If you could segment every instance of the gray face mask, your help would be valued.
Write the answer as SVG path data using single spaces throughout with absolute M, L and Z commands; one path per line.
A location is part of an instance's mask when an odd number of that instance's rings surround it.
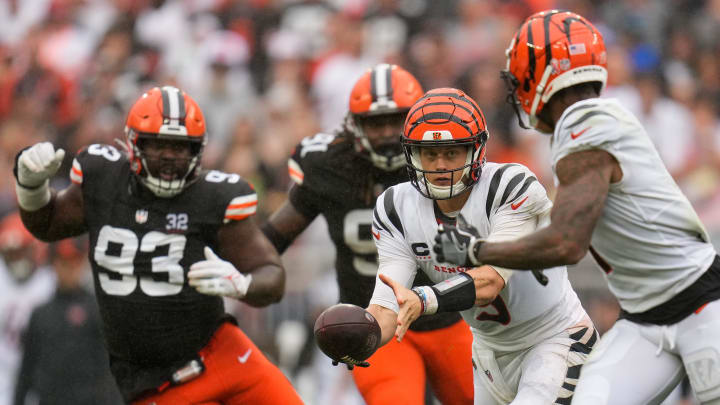
M 20 282 L 23 282 L 30 278 L 34 270 L 34 267 L 32 261 L 28 259 L 20 259 L 15 261 L 9 262 L 6 264 L 9 272 L 13 277 L 15 279 Z

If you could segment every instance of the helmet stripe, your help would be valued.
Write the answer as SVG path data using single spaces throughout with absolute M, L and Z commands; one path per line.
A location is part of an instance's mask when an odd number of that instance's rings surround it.
M 482 128 L 486 128 L 484 117 L 478 105 L 474 103 L 472 99 L 465 97 L 459 96 L 455 93 L 434 93 L 428 92 L 416 102 L 416 108 L 408 113 L 408 117 L 412 116 L 419 110 L 426 107 L 434 105 L 441 105 L 445 104 L 450 105 L 450 103 L 434 103 L 420 104 L 420 101 L 432 97 L 447 97 L 462 101 L 464 101 L 471 106 L 474 111 L 474 113 L 468 108 L 463 106 L 462 104 L 457 104 L 453 103 L 452 105 L 460 107 L 468 112 L 474 120 L 476 125 L 481 126 L 477 119 L 476 115 L 479 116 L 482 122 Z
M 546 15 L 543 20 L 543 24 L 545 41 L 545 65 L 549 67 L 552 57 L 552 48 L 550 38 L 550 23 L 554 15 L 559 11 L 555 10 Z
M 527 30 L 527 40 L 529 71 L 529 77 L 534 79 L 535 75 L 536 63 L 535 57 L 533 37 L 532 28 L 532 20 L 527 22 L 526 28 Z M 528 78 L 525 78 L 524 83 L 524 90 L 527 91 L 529 90 Z
M 180 125 L 180 120 L 184 115 L 184 111 L 185 109 L 183 97 L 179 89 L 171 86 L 164 86 L 161 90 L 163 105 L 163 117 L 170 120 L 167 124 L 174 126 Z M 180 113 L 182 108 L 182 114 Z
M 419 118 L 413 122 L 413 126 L 408 133 L 408 137 L 410 137 L 410 134 L 417 128 L 420 123 L 431 121 L 429 120 L 441 119 L 445 121 L 443 122 L 451 121 L 456 123 L 463 127 L 471 136 L 475 136 L 469 126 L 458 117 L 452 114 L 445 112 L 431 112 L 433 113 L 424 114 Z
M 380 104 L 385 104 L 392 100 L 391 70 L 391 66 L 388 64 L 381 64 L 373 68 L 371 75 L 371 94 L 373 103 L 377 102 Z

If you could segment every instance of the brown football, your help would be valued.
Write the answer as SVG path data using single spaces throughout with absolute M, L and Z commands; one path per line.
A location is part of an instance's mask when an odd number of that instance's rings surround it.
M 356 360 L 362 361 L 370 357 L 379 347 L 381 336 L 380 326 L 375 318 L 363 308 L 349 304 L 336 304 L 322 312 L 315 322 L 314 333 L 317 344 L 322 351 L 333 360 L 340 360 L 345 356 L 349 356 Z

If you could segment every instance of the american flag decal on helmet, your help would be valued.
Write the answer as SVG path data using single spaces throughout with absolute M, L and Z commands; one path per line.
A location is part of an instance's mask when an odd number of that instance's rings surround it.
M 231 200 L 227 207 L 225 214 L 224 221 L 228 222 L 231 220 L 242 220 L 256 213 L 257 205 L 257 194 L 253 193 L 245 196 L 237 197 Z

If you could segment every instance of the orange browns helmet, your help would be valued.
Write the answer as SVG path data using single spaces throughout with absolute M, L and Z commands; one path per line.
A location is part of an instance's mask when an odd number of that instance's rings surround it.
M 194 180 L 197 173 L 200 169 L 200 160 L 204 146 L 207 141 L 205 120 L 201 109 L 191 97 L 176 87 L 166 86 L 160 88 L 156 87 L 143 94 L 130 109 L 125 126 L 126 140 L 126 147 L 132 170 L 136 173 L 140 181 L 157 196 L 167 198 L 178 194 Z M 189 142 L 191 146 L 191 153 L 192 157 L 189 162 L 184 162 L 187 166 L 185 173 L 181 178 L 170 180 L 163 180 L 156 174 L 151 173 L 148 167 L 147 158 L 143 153 L 142 143 L 143 139 L 162 139 L 180 142 Z
M 520 117 L 519 108 L 523 109 L 529 116 L 530 126 L 537 127 L 538 115 L 552 96 L 562 89 L 582 83 L 593 82 L 598 83 L 598 92 L 604 88 L 607 78 L 606 51 L 602 36 L 594 26 L 580 15 L 567 11 L 547 10 L 528 17 L 514 36 L 506 52 L 507 62 L 506 69 L 501 72 L 508 89 L 508 101 L 514 108 L 521 126 L 528 129 Z
M 482 167 L 485 161 L 486 143 L 489 137 L 484 115 L 475 101 L 460 90 L 452 88 L 437 88 L 429 91 L 413 105 L 406 119 L 402 139 L 410 180 L 414 187 L 425 197 L 438 200 L 452 198 L 471 188 L 479 180 Z M 466 164 L 462 167 L 453 170 L 431 171 L 423 169 L 420 157 L 420 148 L 425 147 L 452 146 L 468 145 Z M 459 180 L 450 186 L 437 186 L 430 183 L 425 176 L 428 173 L 449 173 L 453 176 L 455 171 L 461 171 Z
M 349 112 L 345 127 L 354 135 L 357 150 L 362 153 L 366 153 L 375 166 L 386 171 L 393 171 L 402 167 L 405 163 L 399 142 L 381 146 L 373 146 L 370 140 L 364 132 L 363 127 L 369 122 L 382 123 L 397 118 L 397 122 L 401 125 L 405 118 L 406 114 L 415 101 L 423 95 L 423 89 L 415 77 L 405 70 L 395 65 L 380 64 L 365 72 L 356 82 L 351 93 L 349 103 Z

